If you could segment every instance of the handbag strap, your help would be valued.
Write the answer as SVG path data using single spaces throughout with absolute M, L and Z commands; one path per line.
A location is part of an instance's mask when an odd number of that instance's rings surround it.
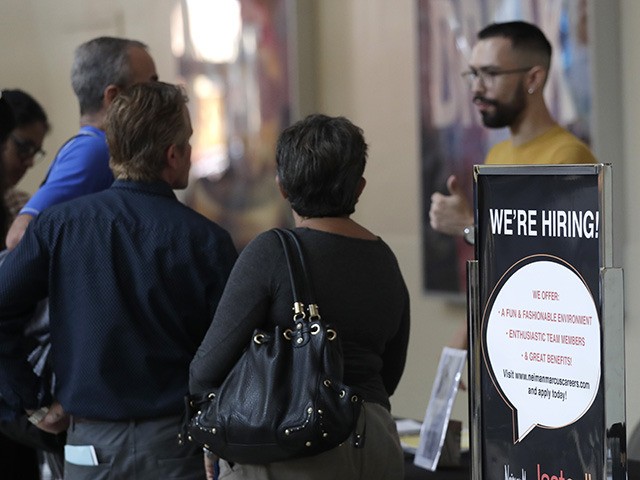
M 307 307 L 310 318 L 316 319 L 320 318 L 318 306 L 315 302 L 311 277 L 306 262 L 303 248 L 297 236 L 292 230 L 275 228 L 274 231 L 278 236 L 283 247 L 288 269 L 293 294 L 294 310 L 294 316 L 304 318 L 304 313 L 305 307 L 303 302 L 303 298 L 307 300 Z M 301 281 L 295 273 L 294 261 L 290 251 L 290 244 L 293 244 L 297 258 L 297 263 L 302 277 Z M 300 282 L 302 282 L 302 290 L 300 287 Z M 301 290 L 303 293 L 304 297 L 301 297 Z

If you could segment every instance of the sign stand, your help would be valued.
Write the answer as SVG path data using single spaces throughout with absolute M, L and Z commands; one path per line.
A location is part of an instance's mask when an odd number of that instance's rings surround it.
M 474 166 L 475 221 L 475 260 L 468 264 L 468 313 L 470 356 L 469 361 L 472 478 L 476 480 L 487 479 L 583 480 L 626 479 L 626 445 L 623 298 L 622 270 L 612 266 L 611 165 Z
M 441 356 L 438 369 L 425 415 L 421 428 L 419 444 L 414 457 L 414 464 L 431 471 L 435 471 L 440 459 L 450 423 L 450 415 L 458 389 L 467 354 L 466 350 L 456 349 L 449 347 L 444 347 Z M 458 457 L 459 455 L 459 434 L 458 436 Z

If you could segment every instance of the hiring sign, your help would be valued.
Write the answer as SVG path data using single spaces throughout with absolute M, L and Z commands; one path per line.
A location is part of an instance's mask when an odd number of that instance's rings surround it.
M 604 386 L 608 370 L 624 371 L 623 338 L 606 338 L 606 323 L 622 324 L 622 314 L 613 319 L 603 308 L 603 272 L 611 268 L 609 183 L 611 170 L 609 165 L 565 166 L 475 166 L 476 243 L 476 264 L 470 270 L 470 308 L 472 360 L 471 368 L 474 478 L 518 480 L 593 480 L 605 478 L 605 472 L 625 463 L 620 454 L 621 436 L 615 426 L 624 425 L 624 379 L 616 379 L 615 397 Z M 611 355 L 611 345 L 617 345 L 618 355 Z M 618 449 L 612 452 L 613 437 L 617 438 Z

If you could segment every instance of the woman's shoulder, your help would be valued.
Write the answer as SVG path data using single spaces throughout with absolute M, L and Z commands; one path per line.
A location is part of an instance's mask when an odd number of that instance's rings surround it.
M 275 253 L 282 250 L 278 237 L 272 229 L 259 234 L 250 241 L 242 250 L 240 255 L 246 259 L 257 257 L 264 261 L 274 261 Z
M 280 243 L 274 229 L 272 229 L 260 233 L 250 241 L 248 245 L 244 248 L 253 249 L 257 248 L 274 247 Z
M 392 250 L 386 242 L 379 237 L 372 239 L 364 239 L 341 235 L 308 228 L 297 228 L 292 229 L 306 251 L 312 251 L 319 255 L 359 258 L 374 255 L 377 259 L 381 255 L 387 256 L 395 262 L 396 258 Z M 259 234 L 243 249 L 241 255 L 248 258 L 259 257 L 268 264 L 282 259 L 280 253 L 284 251 L 279 237 L 272 229 Z

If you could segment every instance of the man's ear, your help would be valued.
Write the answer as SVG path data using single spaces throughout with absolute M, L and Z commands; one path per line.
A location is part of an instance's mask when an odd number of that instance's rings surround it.
M 529 72 L 527 76 L 527 80 L 526 85 L 527 91 L 531 94 L 536 91 L 540 91 L 541 92 L 546 82 L 547 75 L 547 71 L 543 67 L 539 66 L 534 66 Z
M 287 199 L 288 197 L 287 193 L 286 193 L 281 184 L 280 180 L 279 175 L 276 174 L 275 180 L 281 194 L 284 199 Z
M 182 173 L 183 165 L 181 160 L 182 158 L 180 147 L 175 144 L 171 144 L 165 151 L 164 158 L 164 166 L 161 172 L 161 178 L 168 184 L 173 186 L 176 180 L 180 179 Z
M 120 92 L 120 88 L 113 84 L 109 84 L 105 89 L 103 93 L 103 107 L 105 108 L 109 106 Z
M 166 167 L 172 170 L 175 170 L 179 168 L 179 156 L 178 147 L 176 144 L 172 144 L 167 148 L 166 155 Z

